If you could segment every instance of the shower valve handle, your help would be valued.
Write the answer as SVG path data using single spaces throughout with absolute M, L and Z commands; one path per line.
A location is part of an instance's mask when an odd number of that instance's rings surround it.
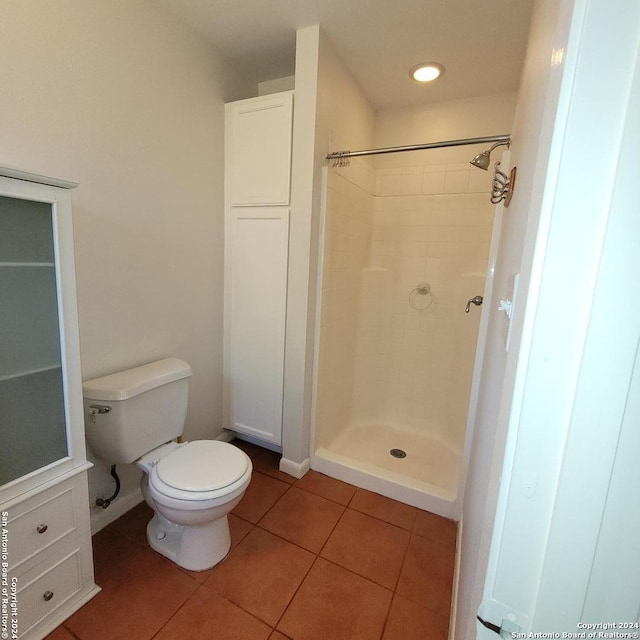
M 473 304 L 477 306 L 480 306 L 483 302 L 483 296 L 477 295 L 472 298 L 468 300 L 465 309 L 465 313 L 469 313 L 470 309 L 470 305 Z

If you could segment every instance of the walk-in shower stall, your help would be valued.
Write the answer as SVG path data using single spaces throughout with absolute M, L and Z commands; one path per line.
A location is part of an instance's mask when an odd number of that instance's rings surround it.
M 489 200 L 490 176 L 467 163 L 376 168 L 367 156 L 325 167 L 315 370 L 313 467 L 341 479 L 449 517 L 454 518 L 480 318 L 495 207 Z

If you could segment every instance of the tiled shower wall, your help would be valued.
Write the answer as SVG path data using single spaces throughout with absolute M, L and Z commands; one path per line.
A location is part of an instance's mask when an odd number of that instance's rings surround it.
M 460 448 L 463 444 L 480 309 L 472 306 L 469 315 L 464 312 L 467 299 L 483 293 L 494 209 L 487 199 L 491 176 L 466 164 L 438 165 L 373 170 L 363 159 L 353 161 L 349 169 L 329 170 L 317 414 L 318 445 L 327 446 L 341 428 L 351 423 L 394 424 L 429 432 Z M 423 296 L 411 291 L 422 281 L 430 283 L 431 295 Z M 410 294 L 414 305 L 428 308 L 419 312 L 410 305 Z
M 472 305 L 469 315 L 465 313 L 466 300 L 483 293 L 494 210 L 488 199 L 489 176 L 465 163 L 381 170 L 377 171 L 369 267 L 363 271 L 354 381 L 352 420 L 363 422 L 375 421 L 426 430 L 461 448 L 463 444 L 480 310 Z M 427 296 L 412 291 L 422 282 L 427 282 L 431 290 Z M 415 306 L 428 308 L 420 311 L 411 307 L 410 296 Z

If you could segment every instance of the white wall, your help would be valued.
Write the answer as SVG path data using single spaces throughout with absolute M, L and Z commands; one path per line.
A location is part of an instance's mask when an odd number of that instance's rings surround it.
M 325 154 L 336 149 L 334 145 L 343 145 L 351 149 L 366 148 L 374 142 L 375 126 L 375 113 L 369 102 L 368 98 L 348 69 L 330 41 L 321 31 L 320 37 L 318 77 L 318 106 L 316 124 L 317 158 L 320 167 L 326 165 Z
M 509 412 L 519 413 L 516 398 L 525 381 L 515 376 L 518 357 L 526 358 L 529 346 L 524 336 L 523 312 L 529 291 L 529 284 L 540 265 L 539 259 L 534 263 L 533 254 L 537 236 L 548 222 L 548 214 L 543 207 L 544 182 L 548 173 L 553 179 L 554 167 L 550 152 L 554 123 L 557 116 L 560 82 L 564 67 L 554 62 L 554 47 L 566 48 L 567 14 L 571 9 L 572 1 L 559 4 L 551 0 L 539 0 L 534 7 L 527 54 L 518 98 L 509 163 L 518 167 L 518 179 L 510 207 L 498 211 L 501 218 L 499 233 L 494 239 L 491 269 L 495 274 L 485 309 L 487 330 L 469 466 L 464 495 L 459 552 L 461 556 L 457 598 L 457 618 L 455 622 L 455 639 L 460 640 L 475 638 L 477 633 L 476 613 L 487 584 L 492 583 L 491 573 L 496 569 L 488 563 L 499 489 L 510 471 L 502 466 L 505 448 L 514 445 L 507 442 Z M 513 312 L 510 351 L 506 352 L 502 329 L 504 314 L 498 311 L 498 299 L 509 298 L 510 278 L 520 272 L 520 282 L 516 307 Z M 545 526 L 544 522 L 528 514 L 526 510 L 517 517 L 517 534 L 522 541 L 531 541 L 531 532 Z M 533 494 L 553 480 L 545 470 L 538 478 L 528 477 L 529 488 L 521 486 L 517 489 L 531 507 Z M 518 557 L 504 574 L 514 592 L 535 588 L 536 579 L 509 579 L 518 575 L 516 568 L 522 561 Z M 536 409 L 548 406 L 550 396 L 537 398 Z M 540 428 L 532 439 L 542 445 L 546 438 Z M 498 615 L 496 611 L 482 610 L 482 616 L 492 620 Z M 545 469 L 550 461 L 542 455 L 537 458 Z M 564 282 L 565 274 L 560 272 L 554 275 L 559 282 Z M 479 637 L 493 636 L 492 632 L 482 629 Z M 557 308 L 554 314 L 554 325 L 559 326 Z
M 0 114 L 0 162 L 35 172 L 77 179 L 81 184 L 73 193 L 76 263 L 83 377 L 87 379 L 170 355 L 187 359 L 194 369 L 186 431 L 187 438 L 215 437 L 221 428 L 222 355 L 223 161 L 223 102 L 246 94 L 246 87 L 226 83 L 229 77 L 210 48 L 190 31 L 147 0 L 114 3 L 107 0 L 70 0 L 52 3 L 41 0 L 3 3 L 0 22 Z M 90 494 L 110 492 L 113 485 L 102 464 L 90 473 Z M 123 468 L 123 493 L 136 489 L 138 472 Z
M 636 621 L 640 604 L 638 540 L 640 520 L 624 515 L 637 500 L 637 446 L 630 457 L 624 446 L 633 446 L 637 425 L 638 299 L 634 296 L 639 268 L 636 152 L 640 134 L 637 117 L 640 97 L 640 6 L 635 1 L 578 0 L 560 3 L 540 2 L 535 12 L 534 45 L 528 56 L 533 74 L 522 97 L 524 124 L 542 115 L 540 127 L 522 130 L 532 134 L 527 145 L 530 150 L 539 142 L 530 199 L 532 212 L 539 212 L 540 223 L 533 238 L 528 228 L 523 255 L 523 272 L 530 270 L 530 285 L 522 320 L 522 337 L 514 375 L 514 391 L 507 408 L 508 434 L 501 483 L 484 592 L 486 615 L 512 612 L 523 632 L 576 632 L 578 623 Z M 543 110 L 540 81 L 550 81 Z M 583 158 L 594 148 L 599 150 L 586 164 Z M 495 637 L 489 631 L 478 637 Z

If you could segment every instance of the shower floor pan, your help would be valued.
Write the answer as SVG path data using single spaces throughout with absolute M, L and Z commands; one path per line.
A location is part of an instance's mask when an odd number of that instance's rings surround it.
M 311 466 L 316 470 L 331 476 L 420 508 L 451 518 L 456 517 L 455 504 L 460 465 L 460 453 L 447 443 L 432 435 L 402 426 L 360 424 L 349 426 L 340 433 L 329 446 L 318 448 L 312 456 Z M 391 450 L 400 450 L 406 453 L 405 458 L 392 454 Z

